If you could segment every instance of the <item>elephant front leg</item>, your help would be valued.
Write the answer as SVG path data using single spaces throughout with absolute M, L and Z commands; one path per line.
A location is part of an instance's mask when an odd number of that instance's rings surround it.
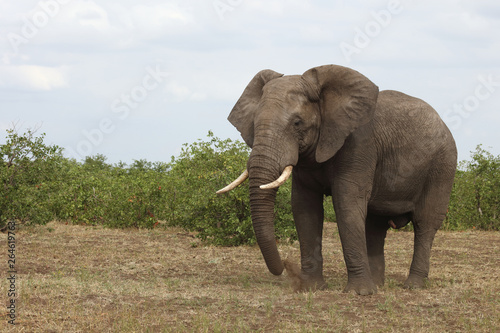
M 368 215 L 365 228 L 368 259 L 373 282 L 378 286 L 383 286 L 385 278 L 385 268 L 384 245 L 389 225 L 388 226 L 387 218 L 374 216 L 369 214 Z
M 367 199 L 358 195 L 353 196 L 349 195 L 340 195 L 336 194 L 334 198 L 335 209 L 337 216 L 337 223 L 341 240 L 345 262 L 347 267 L 348 277 L 348 283 L 343 292 L 355 291 L 358 295 L 370 295 L 376 292 L 377 288 L 372 278 L 368 257 L 365 228 L 365 223 L 367 208 Z
M 323 277 L 322 237 L 324 213 L 323 208 L 323 193 L 302 188 L 294 182 L 292 193 L 292 210 L 300 244 L 301 258 L 301 266 L 300 273 L 289 269 L 289 273 L 293 275 L 297 281 L 295 288 L 299 291 L 325 289 L 327 285 Z

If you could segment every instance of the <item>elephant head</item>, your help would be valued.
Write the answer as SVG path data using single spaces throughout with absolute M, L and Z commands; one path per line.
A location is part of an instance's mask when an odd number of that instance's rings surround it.
M 274 232 L 274 209 L 277 187 L 283 183 L 291 172 L 292 168 L 300 162 L 313 163 L 323 163 L 332 158 L 343 145 L 347 137 L 358 128 L 372 119 L 378 95 L 378 87 L 361 74 L 348 68 L 334 65 L 327 65 L 310 69 L 302 75 L 285 76 L 271 70 L 260 71 L 250 82 L 230 113 L 228 119 L 240 132 L 244 140 L 252 149 L 247 166 L 247 171 L 235 182 L 219 192 L 231 190 L 249 176 L 251 214 L 256 238 L 270 272 L 279 276 L 284 268 L 276 244 Z

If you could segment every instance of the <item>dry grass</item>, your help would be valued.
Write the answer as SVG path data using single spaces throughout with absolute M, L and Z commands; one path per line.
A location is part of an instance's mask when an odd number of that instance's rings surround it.
M 221 248 L 200 246 L 199 241 L 186 232 L 177 229 L 135 230 L 113 230 L 94 227 L 73 226 L 55 222 L 45 226 L 23 228 L 17 232 L 18 302 L 17 332 L 239 332 L 245 331 L 322 332 L 498 332 L 500 328 L 500 261 L 500 234 L 493 232 L 439 232 L 436 238 L 431 261 L 431 280 L 427 288 L 422 290 L 403 290 L 402 284 L 407 274 L 412 254 L 413 233 L 390 232 L 387 241 L 387 283 L 376 295 L 364 297 L 341 292 L 347 280 L 336 225 L 328 223 L 325 227 L 324 255 L 325 259 L 325 277 L 329 285 L 328 291 L 294 294 L 286 276 L 276 277 L 268 273 L 258 247 Z M 279 245 L 283 256 L 299 262 L 298 244 Z M 0 323 L 0 331 L 10 331 L 5 314 Z M 2 277 L 0 295 L 7 296 L 7 284 Z M 6 235 L 0 240 L 0 248 L 6 252 Z

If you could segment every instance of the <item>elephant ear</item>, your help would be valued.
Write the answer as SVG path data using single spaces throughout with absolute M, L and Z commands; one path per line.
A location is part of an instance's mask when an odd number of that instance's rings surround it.
M 245 142 L 251 147 L 253 146 L 254 136 L 254 117 L 263 93 L 263 88 L 266 83 L 276 78 L 282 77 L 284 75 L 271 70 L 267 69 L 261 71 L 254 76 L 233 108 L 228 118 L 229 122 L 237 128 Z
M 378 96 L 378 87 L 364 76 L 356 71 L 345 67 L 334 65 L 327 65 L 313 68 L 305 72 L 301 77 L 317 88 L 322 119 L 320 129 L 319 139 L 316 151 L 316 158 L 317 162 L 322 163 L 333 157 L 342 146 L 349 135 L 358 127 L 370 121 L 373 117 Z

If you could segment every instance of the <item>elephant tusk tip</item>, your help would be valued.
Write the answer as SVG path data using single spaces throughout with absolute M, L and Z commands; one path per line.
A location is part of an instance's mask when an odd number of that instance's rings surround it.
M 277 188 L 284 184 L 286 181 L 290 176 L 292 174 L 293 166 L 289 165 L 283 171 L 280 177 L 276 180 L 270 183 L 266 184 L 260 186 L 260 189 L 272 189 Z
M 217 196 L 218 195 L 228 192 L 227 187 L 220 189 L 216 191 Z
M 229 192 L 228 188 L 227 186 L 223 188 L 216 191 L 217 196 L 218 195 L 223 194 L 227 192 Z
M 223 188 L 217 191 L 216 190 L 216 194 L 222 194 L 230 191 L 238 186 L 245 181 L 248 177 L 248 170 L 245 170 L 239 177 L 230 184 Z

